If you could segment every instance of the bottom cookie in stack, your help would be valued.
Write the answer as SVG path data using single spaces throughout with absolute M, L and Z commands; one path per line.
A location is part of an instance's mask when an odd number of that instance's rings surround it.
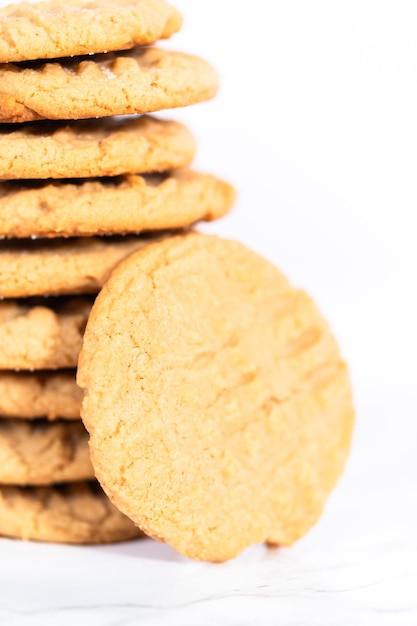
M 122 514 L 111 503 L 95 481 L 39 487 L 0 486 L 0 535 L 22 539 L 73 544 L 95 544 L 125 541 L 144 536 L 133 522 Z

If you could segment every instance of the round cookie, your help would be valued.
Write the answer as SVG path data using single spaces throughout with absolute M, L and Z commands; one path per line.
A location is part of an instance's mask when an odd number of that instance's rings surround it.
M 27 485 L 41 485 L 90 479 L 94 478 L 94 473 L 90 460 L 87 432 L 81 422 L 59 422 L 51 423 L 45 420 L 27 421 L 22 420 L 2 419 L 0 423 L 0 484 Z
M 150 243 L 153 238 L 139 237 L 121 237 L 117 238 L 95 238 L 43 240 L 25 240 L 2 242 L 0 250 L 0 298 L 21 298 L 44 295 L 55 295 L 97 293 L 109 276 L 113 268 L 124 258 Z
M 113 506 L 96 483 L 77 483 L 65 485 L 48 487 L 26 487 L 0 486 L 0 535 L 28 540 L 74 544 L 96 544 L 126 541 L 143 536 L 142 532 L 126 517 Z
M 303 535 L 319 518 L 326 498 L 341 474 L 349 448 L 353 419 L 352 400 L 348 374 L 328 325 L 305 292 L 294 289 L 274 266 L 239 243 L 197 234 L 168 238 L 137 253 L 119 265 L 99 295 L 90 316 L 79 361 L 78 382 L 86 393 L 81 414 L 90 435 L 90 448 L 96 475 L 112 501 L 149 535 L 166 542 L 182 554 L 191 558 L 222 561 L 235 556 L 248 546 L 262 541 L 287 546 Z
M 6 180 L 27 179 L 102 177 L 130 173 L 142 173 L 166 170 L 189 165 L 195 153 L 196 147 L 195 140 L 185 126 L 174 121 L 160 120 L 150 116 L 142 116 L 135 118 L 112 118 L 73 122 L 40 122 L 22 125 L 0 125 L 0 179 Z
M 34 302 L 6 300 L 0 301 L 0 370 L 20 369 L 24 370 L 43 369 L 73 368 L 77 367 L 78 356 L 81 349 L 85 326 L 91 309 L 92 301 L 85 298 L 72 298 L 63 300 L 45 299 L 40 299 Z
M 26 419 L 45 418 L 51 421 L 58 419 L 79 420 L 82 398 L 82 391 L 77 385 L 75 379 L 75 371 L 23 372 L 0 371 L 0 417 L 6 417 L 20 419 Z
M 107 179 L 49 182 L 44 184 L 15 182 L 0 183 L 0 237 L 16 238 L 45 237 L 53 238 L 63 236 L 67 237 L 135 233 L 144 231 L 186 227 L 199 220 L 211 221 L 219 218 L 229 210 L 234 200 L 234 190 L 229 184 L 210 175 L 187 170 L 177 170 L 163 175 L 129 175 Z
M 0 63 L 14 62 L 37 59 L 57 58 L 127 49 L 135 46 L 150 44 L 161 38 L 169 37 L 181 28 L 182 18 L 178 11 L 162 0 L 101 0 L 90 2 L 83 0 L 65 0 L 65 2 L 53 1 L 45 2 L 12 4 L 0 9 Z
M 191 105 L 214 97 L 217 91 L 218 81 L 216 72 L 205 60 L 189 55 L 156 48 L 137 48 L 124 52 L 116 52 L 90 57 L 80 57 L 52 62 L 33 62 L 27 65 L 0 64 L 0 122 L 24 122 L 41 119 L 54 120 L 72 120 L 144 113 Z

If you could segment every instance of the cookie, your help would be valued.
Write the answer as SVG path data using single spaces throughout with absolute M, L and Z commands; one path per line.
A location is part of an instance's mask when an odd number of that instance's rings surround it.
M 41 372 L 18 372 L 0 371 L 0 417 L 6 417 L 20 419 L 26 419 L 45 418 L 51 421 L 58 419 L 79 420 L 82 397 L 82 392 L 75 382 L 75 371 Z
M 72 178 L 111 176 L 128 173 L 141 173 L 158 171 L 187 166 L 193 158 L 196 147 L 194 139 L 188 130 L 182 125 L 173 121 L 159 120 L 150 116 L 143 116 L 138 118 L 122 118 L 64 123 L 48 122 L 20 125 L 0 125 L 0 179 L 7 180 L 23 179 Z
M 24 122 L 43 119 L 54 120 L 72 120 L 144 113 L 186 106 L 210 99 L 216 94 L 218 85 L 217 73 L 205 60 L 189 55 L 156 48 L 137 48 L 128 51 L 70 59 L 62 59 L 57 62 L 32 62 L 26 65 L 0 64 L 0 122 Z
M 46 240 L 23 240 L 2 242 L 0 250 L 0 298 L 17 298 L 41 295 L 53 295 L 97 293 L 109 276 L 113 268 L 124 258 L 150 243 L 153 238 L 139 237 L 117 237 L 113 238 L 86 238 Z
M 36 301 L 0 301 L 0 370 L 23 369 L 21 370 L 42 369 L 74 368 L 77 366 L 78 357 L 82 344 L 84 330 L 92 304 L 91 299 L 71 298 L 62 300 L 46 299 L 40 299 Z
M 88 437 L 84 427 L 81 422 L 59 422 L 51 423 L 45 420 L 27 421 L 23 420 L 1 419 L 0 424 L 0 484 L 29 485 L 41 485 L 90 479 L 94 478 L 94 472 L 91 465 L 88 444 Z
M 144 536 L 133 523 L 113 506 L 96 483 L 76 483 L 66 485 L 47 487 L 24 487 L 0 486 L 0 535 L 28 540 L 76 544 L 97 544 L 124 541 Z
M 90 450 L 97 477 L 113 502 L 148 534 L 171 545 L 184 556 L 220 562 L 235 556 L 249 545 L 264 542 L 289 546 L 318 520 L 326 498 L 340 475 L 349 449 L 353 411 L 348 373 L 330 329 L 311 299 L 303 292 L 293 288 L 274 266 L 239 243 L 197 234 L 172 237 L 141 250 L 119 265 L 96 300 L 88 322 L 79 363 L 78 382 L 86 393 L 81 414 L 90 435 Z
M 0 236 L 19 238 L 31 237 L 88 236 L 94 235 L 138 233 L 143 231 L 185 227 L 199 220 L 213 221 L 225 214 L 232 206 L 234 199 L 234 190 L 230 185 L 208 174 L 202 174 L 188 170 L 177 170 L 163 175 L 129 175 L 107 179 L 54 182 L 43 184 L 15 182 L 0 183 Z
M 79 0 L 65 0 L 65 3 L 54 1 L 33 4 L 23 3 L 10 5 L 0 9 L 0 63 L 14 62 L 37 59 L 45 59 L 88 54 L 127 49 L 140 45 L 151 44 L 161 38 L 169 37 L 181 28 L 182 18 L 178 11 L 162 0 L 127 0 L 117 1 L 101 0 L 90 2 Z

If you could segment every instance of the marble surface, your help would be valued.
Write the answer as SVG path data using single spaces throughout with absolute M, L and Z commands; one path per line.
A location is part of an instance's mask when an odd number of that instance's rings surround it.
M 381 393 L 377 387 L 357 393 L 358 419 L 353 452 L 344 476 L 329 501 L 324 515 L 315 528 L 292 549 L 269 550 L 260 545 L 250 548 L 238 558 L 225 564 L 195 563 L 178 556 L 167 546 L 148 540 L 103 547 L 70 547 L 0 540 L 0 624 L 6 626 L 95 625 L 106 626 L 146 624 L 159 625 L 252 625 L 383 626 L 415 626 L 417 622 L 417 520 L 416 457 L 414 452 L 417 430 L 414 399 L 401 390 Z

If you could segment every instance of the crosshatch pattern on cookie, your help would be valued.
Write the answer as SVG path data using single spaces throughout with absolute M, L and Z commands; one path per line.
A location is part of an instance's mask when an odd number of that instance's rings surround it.
M 90 448 L 96 475 L 116 505 L 151 536 L 165 541 L 186 557 L 216 561 L 232 558 L 250 545 L 265 541 L 277 545 L 290 545 L 309 530 L 322 513 L 325 500 L 340 476 L 349 450 L 353 421 L 352 399 L 348 372 L 332 333 L 311 298 L 289 284 L 288 280 L 270 263 L 238 243 L 196 233 L 166 239 L 135 253 L 119 265 L 97 298 L 88 321 L 78 367 L 78 382 L 86 392 L 81 414 L 90 435 Z
M 24 64 L 0 64 L 0 122 L 22 122 L 42 119 L 57 120 L 72 120 L 152 112 L 191 105 L 214 97 L 218 87 L 218 78 L 216 72 L 208 62 L 192 55 L 155 48 L 137 48 L 130 51 L 114 53 L 85 58 L 63 59 L 58 62 L 28 62 Z
M 0 125 L 0 180 L 80 178 L 111 176 L 163 171 L 188 166 L 194 156 L 196 149 L 196 143 L 192 135 L 184 125 L 174 121 L 158 119 L 151 116 L 141 116 L 70 122 L 38 122 L 19 125 L 10 124 Z
M 83 0 L 52 1 L 48 2 L 26 3 L 11 4 L 0 9 L 0 63 L 4 63 L 37 59 L 57 58 L 128 49 L 136 46 L 152 44 L 161 38 L 169 37 L 180 29 L 182 22 L 180 13 L 163 0 L 97 0 L 90 2 Z
M 231 208 L 235 195 L 232 186 L 214 176 L 188 170 L 177 170 L 162 174 L 142 175 L 129 175 L 100 179 L 86 179 L 42 182 L 38 181 L 13 181 L 0 183 L 0 237 L 27 238 L 33 236 L 47 238 L 137 233 L 145 231 L 186 227 L 200 220 L 210 221 L 220 218 Z

